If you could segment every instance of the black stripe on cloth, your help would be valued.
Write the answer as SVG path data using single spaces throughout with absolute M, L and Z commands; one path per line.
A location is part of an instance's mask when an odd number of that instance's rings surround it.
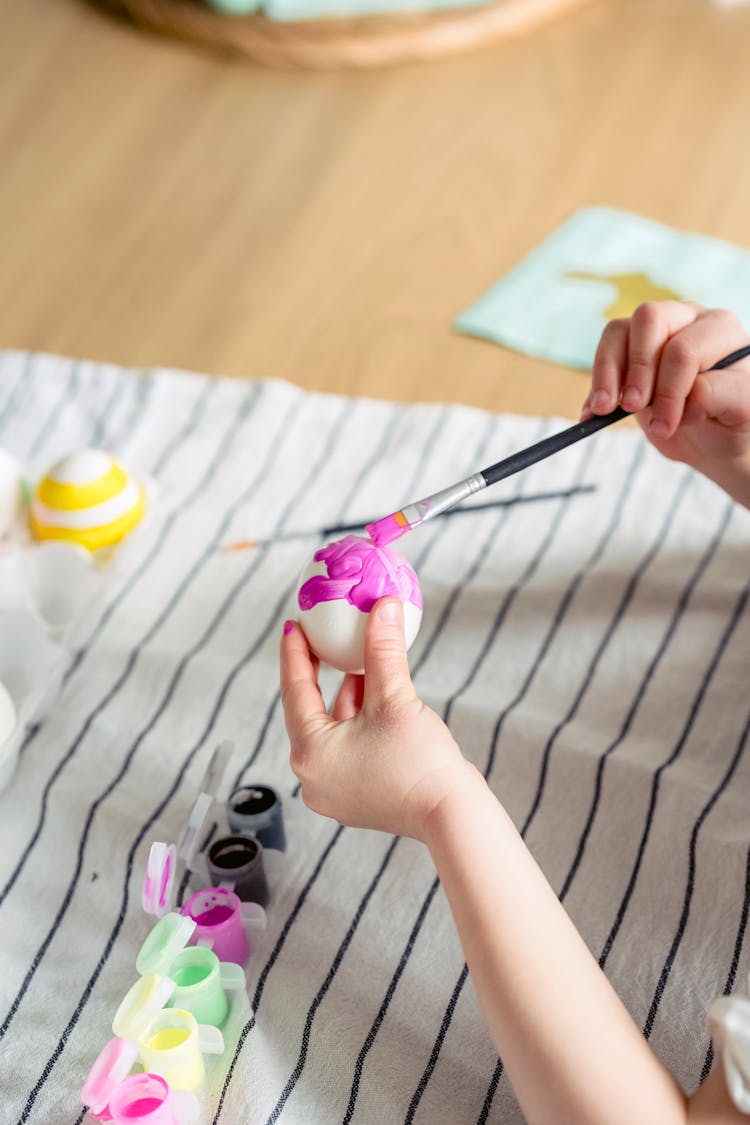
M 107 439 L 108 424 L 111 419 L 111 413 L 130 384 L 130 380 L 123 376 L 121 372 L 116 371 L 113 380 L 113 386 L 109 398 L 95 417 L 87 444 L 95 448 L 99 448 L 107 441 L 114 449 L 116 445 L 116 439 L 113 434 L 111 438 Z M 140 422 L 138 407 L 143 398 L 143 377 L 137 374 L 138 381 L 133 399 L 118 430 L 127 434 Z M 101 377 L 98 371 L 96 377 Z
M 196 399 L 188 417 L 182 427 L 178 429 L 173 437 L 160 454 L 151 471 L 151 475 L 157 480 L 161 478 L 168 464 L 187 439 L 197 431 L 204 416 L 205 410 L 210 398 L 212 398 L 219 384 L 217 379 L 206 377 L 202 381 L 203 387 Z
M 634 864 L 614 921 L 599 958 L 599 966 L 604 968 L 615 942 L 629 905 L 641 867 L 653 823 L 661 777 L 665 770 L 672 765 L 679 756 L 687 741 L 704 699 L 725 651 L 743 614 L 748 598 L 750 587 L 745 587 L 736 602 L 705 671 L 703 678 L 689 710 L 682 730 L 670 754 L 656 769 L 653 776 L 648 808 Z
M 260 976 L 253 1003 L 254 1012 L 257 1012 L 267 976 L 278 957 L 306 898 L 309 891 L 317 879 L 331 851 L 338 841 L 344 831 L 343 827 L 339 827 L 321 856 L 310 879 L 303 889 L 294 907 Z M 250 1031 L 255 1025 L 255 1015 L 246 1024 L 240 1037 L 226 1077 L 214 1122 L 218 1122 L 229 1086 L 238 1060 Z M 435 526 L 433 536 L 418 557 L 414 567 L 418 570 L 431 551 L 432 544 L 447 531 L 447 524 Z M 493 426 L 491 420 L 475 456 L 485 449 L 493 432 Z M 503 510 L 498 523 L 505 524 L 508 508 Z M 440 620 L 436 628 L 443 628 Z
M 184 759 L 170 790 L 159 806 L 141 828 L 129 851 L 121 910 L 101 957 L 67 1026 L 43 1073 L 29 1096 L 21 1121 L 25 1121 L 42 1087 L 61 1054 L 72 1031 L 111 952 L 126 915 L 128 902 L 128 887 L 136 850 L 147 831 L 164 810 L 179 786 L 191 762 L 209 735 L 229 689 L 236 676 L 261 647 L 278 621 L 280 614 L 294 587 L 294 583 L 282 596 L 272 614 L 266 629 L 243 658 L 234 668 L 224 683 L 208 724 L 201 738 Z M 326 460 L 331 457 L 354 403 L 346 401 L 327 444 L 323 442 L 318 464 L 312 466 L 306 481 L 306 487 L 310 487 L 318 476 Z M 255 572 L 271 549 L 271 544 L 261 547 L 240 581 L 236 585 L 209 629 L 209 634 L 224 614 L 239 590 Z M 203 642 L 203 638 L 183 660 L 158 713 L 153 716 L 148 725 L 139 735 L 138 742 L 148 733 L 168 702 L 178 677 L 187 662 Z M 279 534 L 290 514 L 305 494 L 304 486 L 294 494 L 277 521 L 273 534 Z M 362 479 L 368 467 L 375 465 L 392 435 L 385 425 L 384 438 L 357 479 Z M 289 436 L 286 421 L 281 430 L 285 437 Z M 265 479 L 269 469 L 263 469 L 259 479 Z M 248 493 L 255 490 L 251 484 Z M 278 443 L 273 444 L 279 453 Z M 300 398 L 295 405 L 302 403 Z
M 214 553 L 215 546 L 221 542 L 235 513 L 249 497 L 255 495 L 277 457 L 281 441 L 270 443 L 266 460 L 238 498 L 226 510 L 219 525 L 207 547 L 180 584 L 167 605 L 160 612 L 155 623 L 138 646 L 131 650 L 125 669 L 104 698 L 89 715 L 68 754 L 71 757 L 90 728 L 94 719 L 117 694 L 135 665 L 139 652 L 182 595 L 189 584 Z M 138 742 L 130 747 L 117 775 L 90 807 L 79 843 L 76 867 L 62 904 L 42 945 L 35 955 L 23 983 L 0 1028 L 0 1039 L 4 1036 L 32 979 L 56 931 L 65 915 L 79 876 L 83 859 L 83 851 L 90 827 L 97 810 L 126 773 L 137 747 Z M 219 611 L 187 655 L 182 657 L 167 694 L 168 699 L 188 660 L 204 645 L 228 610 L 237 592 L 248 579 L 262 555 L 258 555 L 224 600 Z M 299 410 L 302 398 L 295 398 L 285 416 L 278 432 L 280 439 L 290 418 Z
M 72 362 L 68 368 L 67 377 L 63 382 L 61 394 L 57 398 L 31 444 L 29 448 L 28 457 L 33 460 L 38 454 L 49 436 L 57 426 L 60 412 L 68 402 L 77 398 L 80 387 L 80 362 Z
M 339 825 L 335 830 L 317 862 L 308 880 L 300 892 L 294 907 L 290 913 L 273 950 L 259 976 L 252 1004 L 253 1014 L 242 1029 L 233 1057 L 228 1068 L 212 1125 L 216 1125 L 222 1112 L 225 1099 L 240 1055 L 250 1032 L 256 1024 L 256 1015 L 263 993 L 268 976 L 280 953 L 282 948 L 306 901 L 310 890 L 315 883 L 330 854 L 344 831 L 343 826 Z
M 9 421 L 18 408 L 20 399 L 32 380 L 32 375 L 36 373 L 37 364 L 35 362 L 37 356 L 33 353 L 26 353 L 20 373 L 17 376 L 12 385 L 10 392 L 0 413 L 0 430 L 4 430 Z
M 598 810 L 606 761 L 627 736 L 642 701 L 658 667 L 669 646 L 697 585 L 717 551 L 727 527 L 734 507 L 730 500 L 725 506 L 719 525 L 686 585 L 682 589 L 676 606 L 663 637 L 644 674 L 618 734 L 599 758 L 591 804 L 573 861 L 563 883 L 559 896 L 560 902 L 564 901 L 575 877 L 583 857 L 588 839 Z
M 593 677 L 596 666 L 630 603 L 641 578 L 661 547 L 669 531 L 678 508 L 694 476 L 692 470 L 686 470 L 682 475 L 654 541 L 629 579 L 624 592 L 588 668 L 581 687 L 563 722 L 557 725 L 545 747 L 537 792 L 521 833 L 524 838 L 541 802 L 551 748 L 558 734 L 574 715 Z M 504 1068 L 502 1060 L 498 1058 L 478 1121 L 486 1121 Z
M 361 901 L 346 935 L 340 944 L 326 978 L 309 1010 L 303 1032 L 301 1048 L 296 1066 L 277 1102 L 276 1106 L 268 1120 L 267 1125 L 276 1120 L 303 1071 L 309 1042 L 310 1033 L 315 1014 L 331 984 L 348 947 L 352 940 L 369 901 L 386 868 L 399 841 L 399 837 L 394 837 L 381 867 L 371 882 Z M 428 440 L 423 455 L 423 460 L 429 454 L 433 443 Z
M 579 689 L 566 715 L 555 727 L 543 751 L 538 788 L 520 835 L 525 838 L 542 802 L 551 752 L 558 736 L 575 715 L 592 681 L 600 661 L 634 596 L 643 575 L 659 552 L 670 529 L 676 512 L 693 478 L 692 470 L 686 470 L 682 475 L 656 538 L 629 579 L 624 592 L 595 652 Z
M 296 1065 L 273 1110 L 267 1119 L 266 1125 L 274 1125 L 280 1115 L 304 1068 L 314 1017 L 332 982 L 370 900 L 376 889 L 399 841 L 400 837 L 392 837 L 384 857 L 365 894 L 360 901 L 357 910 L 330 966 L 325 979 L 318 991 L 308 1011 L 303 1031 L 299 1055 Z
M 734 949 L 732 959 L 722 993 L 723 996 L 729 996 L 733 990 L 741 956 L 746 932 L 750 907 L 750 846 L 746 854 L 744 894 L 740 920 L 735 940 Z M 702 1083 L 712 1069 L 714 1053 L 712 1041 L 710 1041 L 701 1072 L 699 1082 Z
M 153 370 L 146 370 L 135 371 L 129 370 L 125 372 L 119 372 L 121 379 L 127 380 L 128 384 L 135 386 L 132 402 L 129 406 L 128 412 L 122 422 L 118 425 L 116 434 L 106 440 L 111 449 L 117 453 L 121 450 L 127 448 L 128 443 L 132 442 L 138 431 L 138 427 L 146 421 L 156 389 L 157 384 L 153 376 Z M 99 441 L 103 440 L 104 434 L 100 437 L 95 436 Z
M 638 473 L 643 465 L 646 443 L 638 442 L 634 456 L 624 476 L 619 493 L 611 508 L 610 519 L 583 565 L 578 569 L 561 598 L 551 624 L 526 675 L 518 692 L 499 715 L 493 730 L 487 762 L 483 772 L 486 779 L 490 778 L 502 729 L 507 718 L 523 700 L 528 692 L 561 627 L 575 594 L 586 575 L 596 566 L 618 528 L 625 510 L 626 502 L 631 493 Z M 426 1066 L 410 1103 L 406 1121 L 411 1121 L 425 1091 L 436 1065 L 440 1052 L 468 973 L 465 964 L 455 986 Z M 498 1071 L 495 1081 L 495 1086 L 501 1075 Z
M 102 612 L 84 645 L 77 649 L 66 671 L 63 683 L 66 684 L 87 653 L 93 646 L 115 610 L 135 587 L 157 558 L 178 516 L 188 509 L 210 485 L 217 470 L 225 459 L 227 450 L 237 437 L 244 422 L 254 409 L 261 395 L 261 386 L 254 383 L 245 395 L 238 411 L 231 418 L 222 439 L 217 445 L 203 476 L 188 494 L 178 501 L 162 521 L 158 535 L 141 562 Z M 218 384 L 209 381 L 195 404 L 187 421 L 161 453 L 152 472 L 155 479 L 159 479 L 171 459 L 184 443 L 198 429 L 203 418 L 206 404 L 211 393 Z
M 473 662 L 468 675 L 460 686 L 448 699 L 443 710 L 443 721 L 447 723 L 451 708 L 472 683 L 501 628 L 520 590 L 530 581 L 553 542 L 572 498 L 568 496 L 559 503 L 543 538 L 519 579 L 507 590 L 481 647 L 479 657 Z M 425 898 L 396 970 L 392 976 L 383 1000 L 357 1056 L 349 1100 L 343 1122 L 347 1125 L 353 1115 L 358 1095 L 365 1061 L 383 1023 L 392 999 L 439 885 L 439 879 L 435 878 Z M 591 442 L 579 458 L 574 480 L 579 483 L 593 454 L 596 442 Z M 497 528 L 484 545 L 468 574 L 473 578 L 496 538 Z M 438 625 L 441 630 L 446 620 L 443 616 Z M 468 575 L 462 585 L 464 589 L 470 579 Z
M 203 475 L 191 492 L 164 520 L 149 552 L 103 612 L 87 642 L 77 650 L 66 672 L 64 683 L 68 681 L 83 659 L 93 648 L 104 627 L 119 606 L 157 559 L 176 521 L 210 485 L 217 470 L 224 460 L 229 446 L 240 434 L 245 421 L 252 413 L 261 392 L 256 384 L 245 397 L 241 407 L 231 418 L 227 429 L 217 443 L 215 451 Z M 132 649 L 124 671 L 87 719 L 76 738 L 54 768 L 42 791 L 40 811 L 34 830 L 15 867 L 0 894 L 0 907 L 4 903 L 33 851 L 45 825 L 50 792 L 66 765 L 75 755 L 92 724 L 99 714 L 118 693 L 129 677 L 140 653 L 167 619 L 211 555 L 208 550 L 199 559 L 141 639 Z M 42 727 L 38 726 L 29 733 L 24 742 L 24 751 Z M 224 533 L 223 528 L 214 536 L 217 543 Z
M 701 827 L 732 778 L 746 746 L 750 732 L 750 713 L 749 713 L 729 766 L 719 784 L 701 811 L 692 829 L 689 847 L 689 865 L 682 912 L 674 938 L 661 972 L 643 1030 L 646 1039 L 650 1038 L 660 1003 L 667 985 L 673 964 L 686 930 L 695 882 L 697 840 Z

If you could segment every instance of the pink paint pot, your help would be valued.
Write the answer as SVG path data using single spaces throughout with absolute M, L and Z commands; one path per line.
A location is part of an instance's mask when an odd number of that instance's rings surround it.
M 137 1121 L 145 1125 L 188 1125 L 198 1119 L 199 1105 L 194 1095 L 185 1091 L 173 1091 L 163 1077 L 150 1073 L 129 1073 L 137 1060 L 138 1046 L 119 1037 L 110 1041 L 97 1058 L 88 1076 L 82 1092 L 82 1100 L 89 1108 L 92 1115 L 100 1120 L 114 1122 L 118 1125 L 131 1125 Z
M 222 887 L 203 889 L 192 895 L 182 908 L 182 914 L 194 921 L 196 926 L 190 944 L 208 946 L 221 962 L 232 962 L 244 966 L 250 957 L 250 947 L 247 930 L 260 930 L 265 928 L 265 911 L 257 903 L 243 903 L 233 891 Z
M 115 1092 L 109 1104 L 109 1111 L 113 1121 L 123 1125 L 138 1122 L 148 1125 L 180 1125 L 181 1120 L 176 1104 L 176 1092 L 171 1091 L 167 1083 L 162 1077 L 152 1074 L 134 1074 L 121 1083 Z

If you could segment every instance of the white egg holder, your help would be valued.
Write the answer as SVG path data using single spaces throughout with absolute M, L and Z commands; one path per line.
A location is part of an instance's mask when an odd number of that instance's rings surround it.
M 83 618 L 95 609 L 107 586 L 122 569 L 125 557 L 148 523 L 156 501 L 157 485 L 151 478 L 140 481 L 146 495 L 146 516 L 119 544 L 94 552 L 64 539 L 35 540 L 28 529 L 29 506 L 33 490 L 28 471 L 0 447 L 0 792 L 10 783 L 20 748 L 29 730 L 46 718 L 62 683 L 66 661 Z M 14 710 L 12 730 L 8 731 L 8 712 L 6 691 Z
M 84 549 L 59 541 L 12 545 L 0 554 L 0 682 L 10 697 L 15 713 L 15 721 L 9 733 L 7 727 L 0 732 L 0 791 L 9 784 L 20 747 L 29 729 L 46 718 L 60 687 L 72 637 L 83 616 L 94 607 L 103 593 L 105 578 Z

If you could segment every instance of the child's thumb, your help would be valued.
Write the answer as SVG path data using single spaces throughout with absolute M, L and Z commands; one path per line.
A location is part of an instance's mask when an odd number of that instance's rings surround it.
M 365 635 L 365 701 L 376 705 L 395 696 L 413 696 L 414 692 L 410 676 L 404 634 L 403 605 L 397 597 L 387 597 L 378 601 L 370 612 Z

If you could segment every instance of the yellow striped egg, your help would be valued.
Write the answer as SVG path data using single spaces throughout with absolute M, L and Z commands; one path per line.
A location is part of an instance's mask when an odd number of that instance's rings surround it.
M 116 544 L 138 524 L 145 512 L 145 494 L 142 486 L 128 474 L 110 454 L 96 449 L 84 449 L 71 454 L 54 465 L 38 485 L 33 496 L 29 517 L 32 534 L 38 539 L 62 539 L 94 551 Z

